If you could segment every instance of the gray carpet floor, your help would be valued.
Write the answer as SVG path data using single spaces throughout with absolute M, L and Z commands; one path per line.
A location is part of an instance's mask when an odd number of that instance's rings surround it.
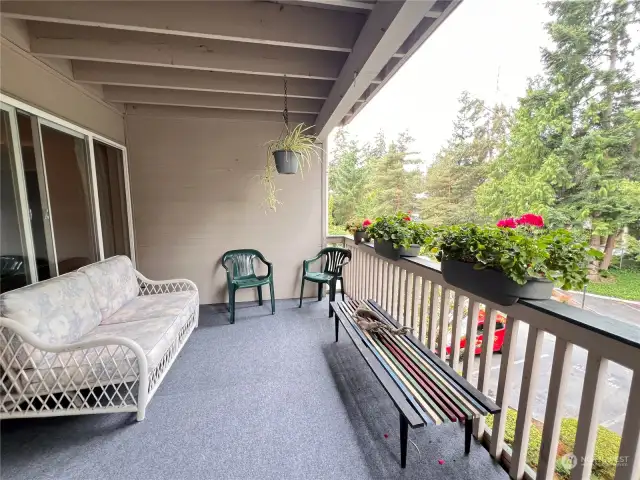
M 8 480 L 67 479 L 137 479 L 146 480 L 203 479 L 481 479 L 486 480 L 509 478 L 483 447 L 474 443 L 470 456 L 464 456 L 463 430 L 456 425 L 429 427 L 409 431 L 408 465 L 403 471 L 399 465 L 399 414 L 345 333 L 338 344 L 333 342 L 333 321 L 327 318 L 327 303 L 307 300 L 300 310 L 295 301 L 277 301 L 275 316 L 269 315 L 269 307 L 246 304 L 238 306 L 235 325 L 228 325 L 228 315 L 222 306 L 201 306 L 200 326 L 192 335 L 147 409 L 146 419 L 138 424 L 130 414 L 118 414 L 3 421 L 1 433 L 1 477 Z

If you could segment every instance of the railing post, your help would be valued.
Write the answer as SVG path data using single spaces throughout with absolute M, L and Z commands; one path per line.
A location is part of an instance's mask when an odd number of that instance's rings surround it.
M 557 452 L 562 416 L 563 401 L 571 367 L 571 358 L 574 347 L 562 338 L 556 337 L 554 353 L 546 407 L 540 455 L 537 471 L 537 480 L 545 480 L 554 476 Z
M 633 375 L 627 407 L 619 454 L 620 465 L 616 468 L 615 480 L 635 480 L 640 478 L 640 370 L 636 370 Z
M 572 471 L 571 480 L 582 480 L 590 478 L 598 426 L 598 416 L 603 396 L 608 365 L 608 361 L 590 351 L 588 355 L 583 389 L 579 411 L 574 453 L 579 461 Z
M 511 478 L 520 480 L 523 475 L 526 461 L 530 430 L 532 413 L 535 396 L 535 392 L 539 376 L 540 354 L 544 332 L 535 327 L 530 324 L 528 334 L 523 374 L 519 401 L 514 443 L 510 469 L 509 473 Z
M 483 331 L 482 350 L 480 361 L 480 365 L 478 381 L 478 389 L 483 393 L 487 395 L 491 373 L 494 340 L 497 311 L 485 306 L 485 319 Z M 484 417 L 474 419 L 474 435 L 480 439 L 484 432 Z
M 496 399 L 496 404 L 501 407 L 500 413 L 494 415 L 490 449 L 490 453 L 494 458 L 499 459 L 502 455 L 504 436 L 509 405 L 512 381 L 514 374 L 514 364 L 518 334 L 520 329 L 520 322 L 512 317 L 507 317 L 505 334 Z
M 477 333 L 477 325 L 480 305 L 474 300 L 469 299 L 468 314 L 466 336 L 465 350 L 463 358 L 463 377 L 469 381 L 471 380 L 473 373 L 475 358 L 475 340 Z

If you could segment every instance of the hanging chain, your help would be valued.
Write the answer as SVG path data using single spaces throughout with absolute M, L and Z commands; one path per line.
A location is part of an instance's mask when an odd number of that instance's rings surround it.
M 284 105 L 283 116 L 285 124 L 288 130 L 289 121 L 288 116 L 288 108 L 287 87 L 287 78 L 285 74 L 284 79 Z

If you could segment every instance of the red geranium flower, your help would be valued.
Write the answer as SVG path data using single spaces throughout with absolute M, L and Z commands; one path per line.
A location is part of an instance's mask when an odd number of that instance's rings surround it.
M 496 226 L 498 227 L 507 228 L 515 228 L 517 227 L 517 223 L 515 219 L 511 217 L 509 218 L 503 219 L 497 222 Z
M 531 213 L 523 214 L 523 215 L 515 221 L 519 225 L 529 225 L 537 227 L 544 227 L 544 221 L 542 216 L 537 215 Z
M 368 227 L 372 223 L 369 219 L 365 219 L 362 224 L 362 225 L 364 228 Z

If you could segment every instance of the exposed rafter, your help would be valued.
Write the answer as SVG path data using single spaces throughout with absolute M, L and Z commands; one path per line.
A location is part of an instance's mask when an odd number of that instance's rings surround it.
M 283 99 L 278 97 L 255 95 L 245 95 L 222 93 L 161 89 L 155 89 L 135 87 L 106 86 L 103 88 L 105 100 L 117 103 L 136 104 L 147 104 L 181 106 L 209 108 L 279 112 L 283 110 Z M 322 100 L 290 98 L 288 102 L 288 109 L 293 113 L 318 113 L 322 105 Z
M 97 62 L 73 61 L 73 72 L 75 80 L 82 83 L 157 88 L 169 88 L 173 89 L 274 96 L 283 96 L 283 82 L 281 77 L 250 75 L 220 72 L 198 71 L 134 65 Z M 324 99 L 328 96 L 332 83 L 328 81 L 288 78 L 288 93 L 289 97 Z
M 425 16 L 411 34 L 407 38 L 399 50 L 405 53 L 404 57 L 400 58 L 395 57 L 390 59 L 377 76 L 376 80 L 366 89 L 364 94 L 367 100 L 372 98 L 401 67 L 407 59 L 411 57 L 415 52 L 462 2 L 462 0 L 453 0 L 443 3 L 440 1 L 435 3 L 443 9 L 436 18 Z M 348 115 L 341 122 L 342 125 L 347 124 L 363 109 L 366 104 L 366 103 L 355 104 Z
M 271 75 L 332 80 L 337 78 L 346 57 L 347 53 L 297 49 L 267 45 L 196 39 L 187 37 L 123 31 L 68 25 L 35 22 L 28 25 L 31 36 L 31 51 L 36 56 L 146 65 L 188 69 Z
M 0 7 L 3 15 L 13 18 L 125 30 L 137 31 L 212 39 L 349 52 L 355 42 L 358 33 L 365 21 L 365 16 L 359 13 L 335 10 L 316 9 L 293 5 L 280 5 L 266 2 L 222 1 L 195 2 L 163 1 L 119 2 L 116 6 L 111 2 L 39 1 L 2 1 Z
M 338 125 L 387 63 L 400 48 L 411 33 L 419 24 L 436 1 L 424 0 L 425 1 L 378 2 L 372 11 L 355 44 L 352 52 L 347 59 L 338 79 L 335 83 L 329 96 L 315 122 L 317 134 L 323 139 L 334 126 Z
M 262 121 L 277 122 L 282 121 L 282 114 L 273 112 L 236 110 L 205 108 L 183 107 L 175 106 L 153 105 L 127 104 L 125 108 L 126 115 L 133 115 L 157 117 L 200 118 L 220 118 L 244 121 Z M 291 122 L 300 123 L 311 125 L 315 117 L 314 115 L 291 113 L 289 118 Z

